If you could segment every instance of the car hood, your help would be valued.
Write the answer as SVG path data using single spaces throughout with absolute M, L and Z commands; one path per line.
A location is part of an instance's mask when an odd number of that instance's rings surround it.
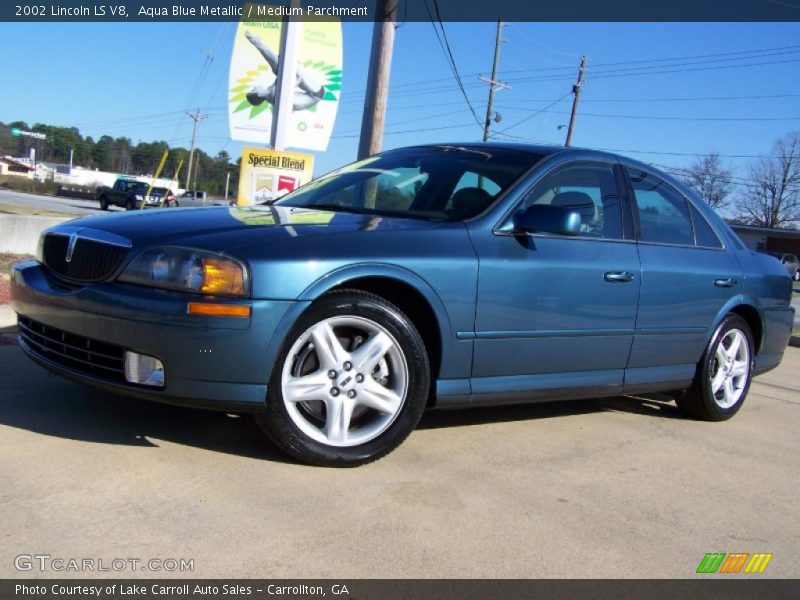
M 71 227 L 82 227 L 109 232 L 127 238 L 136 249 L 159 245 L 183 245 L 221 252 L 232 252 L 241 247 L 268 242 L 277 242 L 313 236 L 373 231 L 421 230 L 435 228 L 441 223 L 414 219 L 368 215 L 322 210 L 314 210 L 280 206 L 248 207 L 213 207 L 181 208 L 132 212 L 92 216 L 68 222 Z

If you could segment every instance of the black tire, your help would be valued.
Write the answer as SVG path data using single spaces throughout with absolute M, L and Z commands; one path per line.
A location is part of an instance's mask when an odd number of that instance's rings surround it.
M 109 207 L 108 200 L 106 196 L 101 196 L 100 201 L 100 206 L 101 210 L 106 211 L 107 211 Z
M 688 415 L 697 419 L 709 421 L 721 421 L 729 419 L 739 411 L 747 395 L 752 379 L 755 349 L 751 330 L 747 322 L 740 316 L 733 314 L 729 314 L 722 321 L 712 336 L 698 365 L 695 378 L 690 388 L 675 398 L 680 409 Z M 730 333 L 736 330 L 740 331 L 746 340 L 748 361 L 747 373 L 741 386 L 741 394 L 732 406 L 722 406 L 712 390 L 712 379 L 718 366 L 717 351 L 719 346 Z
M 127 211 L 130 211 L 135 210 L 136 207 L 134 202 L 132 199 L 128 198 L 126 201 L 126 205 L 125 207 Z
M 426 407 L 430 386 L 429 362 L 424 343 L 410 319 L 398 308 L 381 297 L 357 290 L 343 290 L 326 294 L 312 304 L 293 327 L 286 340 L 274 368 L 268 387 L 266 409 L 256 415 L 257 422 L 268 437 L 286 453 L 300 461 L 311 465 L 333 467 L 353 467 L 374 461 L 390 452 L 403 442 L 416 426 Z M 284 367 L 292 349 L 311 328 L 327 319 L 349 317 L 364 319 L 388 332 L 399 350 L 406 369 L 405 396 L 390 424 L 376 437 L 358 445 L 344 447 L 326 444 L 314 439 L 300 428 L 289 412 L 284 402 L 282 383 Z M 300 359 L 296 351 L 288 365 L 296 365 Z M 320 361 L 316 369 L 325 371 Z M 367 419 L 371 409 L 365 409 Z

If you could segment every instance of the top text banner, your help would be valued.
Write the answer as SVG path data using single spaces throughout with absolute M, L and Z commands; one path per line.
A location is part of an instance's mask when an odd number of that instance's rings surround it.
M 446 22 L 511 21 L 553 22 L 558 21 L 579 22 L 633 22 L 637 21 L 674 22 L 699 22 L 800 21 L 800 5 L 796 2 L 769 0 L 672 0 L 668 2 L 643 2 L 639 0 L 615 0 L 611 3 L 594 0 L 560 0 L 556 3 L 525 0 L 439 0 L 433 17 Z M 245 13 L 245 2 L 241 0 L 113 0 L 107 2 L 88 0 L 15 0 L 0 2 L 0 22 L 156 22 L 231 21 L 259 18 Z M 290 0 L 275 0 L 270 3 L 285 8 L 285 14 L 259 17 L 269 22 L 285 16 L 308 20 L 326 20 L 333 17 L 345 21 L 369 22 L 381 18 L 375 0 L 314 0 L 302 2 L 298 12 L 290 13 Z M 418 0 L 398 0 L 396 18 L 400 22 L 430 22 L 429 3 Z

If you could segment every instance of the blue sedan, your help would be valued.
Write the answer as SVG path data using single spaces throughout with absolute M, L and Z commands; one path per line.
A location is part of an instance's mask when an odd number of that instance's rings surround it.
M 793 324 L 792 285 L 784 267 L 770 257 L 748 250 L 718 215 L 680 183 L 649 166 L 619 156 L 587 150 L 507 144 L 423 145 L 388 151 L 330 173 L 267 207 L 215 207 L 95 216 L 58 225 L 42 234 L 38 260 L 15 264 L 11 280 L 22 348 L 31 359 L 53 372 L 114 392 L 169 403 L 253 413 L 267 436 L 297 460 L 316 465 L 353 466 L 379 458 L 398 446 L 412 431 L 427 407 L 450 408 L 660 392 L 670 392 L 687 415 L 712 422 L 730 418 L 741 408 L 753 377 L 780 364 Z

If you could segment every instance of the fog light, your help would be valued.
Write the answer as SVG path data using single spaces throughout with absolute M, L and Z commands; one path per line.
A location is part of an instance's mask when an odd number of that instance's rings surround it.
M 164 384 L 164 368 L 162 362 L 154 357 L 129 351 L 125 351 L 124 366 L 125 377 L 128 382 L 144 385 L 162 387 Z

